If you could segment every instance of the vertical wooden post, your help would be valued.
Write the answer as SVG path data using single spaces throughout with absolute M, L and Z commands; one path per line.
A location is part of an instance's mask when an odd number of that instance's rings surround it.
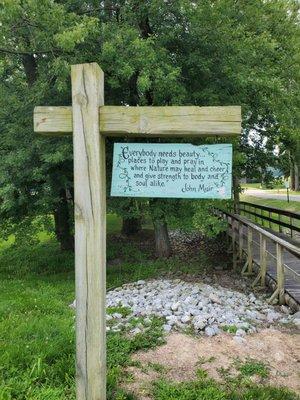
M 279 227 L 279 232 L 282 233 L 282 227 L 281 223 L 282 221 L 281 214 L 278 214 L 279 225 L 278 223 Z
M 248 268 L 248 274 L 252 274 L 253 270 L 253 233 L 252 228 L 248 226 L 247 237 L 247 242 L 248 246 L 247 250 L 248 256 L 248 260 L 247 264 Z
M 257 209 L 258 208 L 254 207 L 254 213 L 257 214 Z M 256 214 L 255 217 L 255 222 L 257 222 L 258 218 Z
M 76 284 L 76 388 L 78 400 L 106 400 L 106 314 L 105 310 L 106 282 L 106 220 L 105 165 L 105 139 L 99 133 L 99 106 L 104 104 L 104 73 L 96 63 L 73 65 L 71 72 L 72 88 L 73 135 L 74 157 L 75 213 L 75 262 Z
M 279 304 L 283 304 L 284 302 L 284 271 L 283 260 L 282 247 L 281 245 L 277 243 L 276 246 L 277 266 L 277 284 L 278 294 Z
M 237 252 L 236 235 L 236 220 L 232 219 L 232 242 L 233 260 L 233 269 L 236 270 L 237 268 Z
M 261 286 L 265 287 L 266 281 L 267 263 L 266 243 L 266 238 L 264 235 L 260 234 L 260 263 L 261 277 L 260 275 L 261 282 Z
M 242 222 L 240 222 L 238 226 L 239 226 L 239 230 L 238 228 L 239 234 L 239 260 L 242 261 L 243 257 L 243 241 L 244 243 L 243 230 L 244 226 Z

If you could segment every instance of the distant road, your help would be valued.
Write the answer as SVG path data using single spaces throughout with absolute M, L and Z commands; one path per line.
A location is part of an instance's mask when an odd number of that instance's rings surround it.
M 252 196 L 260 198 L 271 199 L 283 200 L 287 200 L 287 196 L 286 194 L 273 192 L 271 193 L 264 190 L 258 189 L 246 188 L 243 193 L 248 196 Z M 289 196 L 290 200 L 300 202 L 300 195 L 296 194 L 291 194 L 290 192 Z

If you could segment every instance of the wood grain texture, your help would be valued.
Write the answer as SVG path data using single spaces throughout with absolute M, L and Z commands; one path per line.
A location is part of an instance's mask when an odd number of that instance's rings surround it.
M 239 215 L 230 213 L 223 210 L 217 210 L 217 214 L 228 221 L 228 228 L 227 232 L 230 237 L 233 233 L 232 225 L 233 221 L 238 221 L 242 223 L 243 227 L 242 232 L 244 236 L 248 234 L 248 226 L 252 228 L 253 233 L 252 242 L 261 244 L 252 247 L 252 255 L 253 263 L 260 267 L 261 273 L 261 284 L 264 284 L 264 265 L 260 265 L 265 263 L 266 271 L 267 276 L 271 277 L 277 283 L 277 270 L 279 271 L 281 291 L 279 292 L 278 285 L 269 300 L 271 302 L 278 299 L 281 295 L 281 301 L 285 301 L 294 309 L 296 304 L 300 305 L 300 249 L 293 239 L 288 236 L 284 240 L 282 234 L 276 232 L 272 233 L 260 226 L 255 224 L 246 218 Z M 248 255 L 248 241 L 243 244 L 243 251 Z M 248 259 L 242 271 L 245 272 L 248 265 Z M 277 251 L 277 246 L 281 246 L 281 250 Z M 284 284 L 284 291 L 282 288 Z
M 174 136 L 221 135 L 219 136 L 236 135 L 241 134 L 241 106 L 213 107 L 179 106 L 155 107 L 103 106 L 98 109 L 101 114 L 99 129 L 101 133 L 107 136 L 149 136 L 153 137 Z M 72 118 L 72 107 L 36 107 L 34 111 L 34 132 L 54 135 L 71 134 L 73 129 Z
M 105 138 L 99 135 L 99 106 L 104 102 L 103 79 L 103 73 L 97 64 L 72 65 L 71 76 L 72 82 L 74 170 L 75 204 L 75 261 L 76 283 L 76 386 L 78 400 L 106 400 L 106 318 L 105 307 L 106 285 L 106 226 L 105 163 Z
M 248 262 L 247 266 L 248 268 L 247 270 L 248 274 L 252 274 L 253 272 L 253 232 L 252 228 L 248 226 L 247 237 L 247 243 L 248 249 L 247 253 L 248 257 Z
M 277 243 L 276 246 L 276 260 L 277 278 L 277 282 L 278 296 L 279 304 L 284 304 L 284 272 L 283 257 L 283 253 L 282 255 L 283 250 L 281 245 Z
M 242 261 L 243 259 L 243 246 L 244 238 L 242 230 L 243 230 L 243 227 L 242 223 L 239 222 L 238 225 L 239 242 L 239 260 Z
M 264 287 L 266 283 L 267 263 L 267 249 L 266 238 L 260 232 L 260 261 L 261 281 L 261 286 L 263 286 Z
M 238 223 L 234 221 L 232 225 L 232 246 L 233 264 L 233 270 L 236 270 L 237 268 L 237 242 L 236 244 L 237 236 L 237 229 Z

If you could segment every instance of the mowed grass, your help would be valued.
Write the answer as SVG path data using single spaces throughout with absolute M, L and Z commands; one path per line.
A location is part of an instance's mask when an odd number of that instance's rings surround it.
M 68 306 L 74 299 L 74 258 L 72 253 L 67 252 L 61 253 L 55 239 L 48 239 L 44 236 L 42 243 L 33 245 L 6 243 L 0 251 L 0 400 L 75 400 L 75 344 L 74 311 Z M 297 396 L 284 389 L 272 389 L 254 386 L 250 383 L 237 385 L 228 381 L 228 385 L 224 385 L 203 377 L 195 381 L 183 384 L 177 384 L 161 380 L 153 385 L 153 399 L 198 399 L 217 400 L 221 399 L 266 400 L 296 400 Z M 121 245 L 109 238 L 108 243 L 108 259 L 122 256 L 122 264 L 107 266 L 107 287 L 114 287 L 126 282 L 160 276 L 162 272 L 171 271 L 198 272 L 205 263 L 204 259 L 192 262 L 187 261 L 183 263 L 175 258 L 165 261 L 154 260 L 140 250 L 133 241 Z M 131 364 L 131 354 L 138 350 L 160 345 L 162 341 L 162 321 L 154 320 L 150 329 L 146 332 L 130 338 L 121 333 L 107 333 L 107 359 L 108 365 L 107 384 L 107 400 L 132 400 L 136 398 L 123 391 L 121 382 L 131 378 L 124 371 L 124 367 Z M 115 234 L 120 228 L 120 220 L 114 216 L 108 216 L 108 231 Z
M 57 242 L 53 239 L 47 240 L 44 235 L 43 241 L 37 245 L 14 244 L 14 237 L 3 244 L 0 250 L 0 271 L 1 275 L 0 288 L 0 400 L 42 400 L 75 399 L 74 377 L 75 353 L 75 344 L 74 311 L 68 306 L 74 299 L 74 255 L 70 252 L 60 252 Z M 181 263 L 175 259 L 168 261 L 156 261 L 143 254 L 134 243 L 122 244 L 108 239 L 108 258 L 112 259 L 121 255 L 123 264 L 110 266 L 107 270 L 107 287 L 115 287 L 127 282 L 159 276 L 162 271 L 180 269 Z M 149 331 L 129 339 L 121 333 L 109 333 L 107 345 L 108 359 L 108 399 L 128 399 L 132 397 L 123 393 L 118 384 L 123 377 L 122 367 L 130 363 L 131 352 L 160 344 L 162 335 L 161 322 L 154 321 Z M 114 216 L 108 216 L 108 233 L 117 233 L 120 229 L 120 219 Z M 190 266 L 187 262 L 185 271 L 199 269 L 199 265 Z
M 300 202 L 294 201 L 287 202 L 286 200 L 273 199 L 269 199 L 261 198 L 253 196 L 248 196 L 243 194 L 240 196 L 240 200 L 248 202 L 266 206 L 269 207 L 277 208 L 297 213 L 300 213 Z
M 300 202 L 293 201 L 289 202 L 289 203 L 283 200 L 271 199 L 265 199 L 249 196 L 241 195 L 241 201 L 245 201 L 254 204 L 262 205 L 268 207 L 275 208 L 288 211 L 295 213 L 300 213 Z M 279 225 L 268 221 L 259 217 L 246 213 L 242 211 L 242 215 L 244 215 L 248 218 L 261 225 L 271 229 L 278 232 L 280 231 Z M 256 209 L 256 213 L 261 214 L 264 216 L 269 217 L 277 221 L 280 219 L 277 213 L 270 213 L 270 216 L 268 211 Z M 292 222 L 288 216 L 281 216 L 281 221 L 289 224 Z M 293 218 L 292 221 L 293 226 L 300 228 L 300 220 Z M 287 233 L 289 235 L 291 234 L 290 229 L 286 228 L 283 228 L 283 232 Z M 250 209 L 253 211 L 255 209 Z

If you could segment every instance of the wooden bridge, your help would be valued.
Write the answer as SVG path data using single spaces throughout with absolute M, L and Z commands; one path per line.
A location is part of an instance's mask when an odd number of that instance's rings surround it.
M 300 214 L 286 210 L 278 209 L 278 208 L 260 205 L 254 203 L 246 202 L 239 202 L 239 214 L 243 215 L 259 224 L 264 227 L 267 227 L 275 231 L 282 233 L 300 241 Z
M 238 269 L 240 264 L 242 274 L 254 275 L 253 286 L 260 285 L 265 286 L 268 279 L 273 285 L 274 291 L 269 300 L 272 303 L 277 301 L 280 304 L 288 303 L 295 308 L 299 308 L 300 302 L 300 249 L 299 242 L 283 233 L 274 231 L 269 228 L 261 226 L 240 215 L 221 210 L 217 210 L 217 214 L 224 219 L 228 221 L 228 234 L 232 240 L 233 264 L 233 269 Z

